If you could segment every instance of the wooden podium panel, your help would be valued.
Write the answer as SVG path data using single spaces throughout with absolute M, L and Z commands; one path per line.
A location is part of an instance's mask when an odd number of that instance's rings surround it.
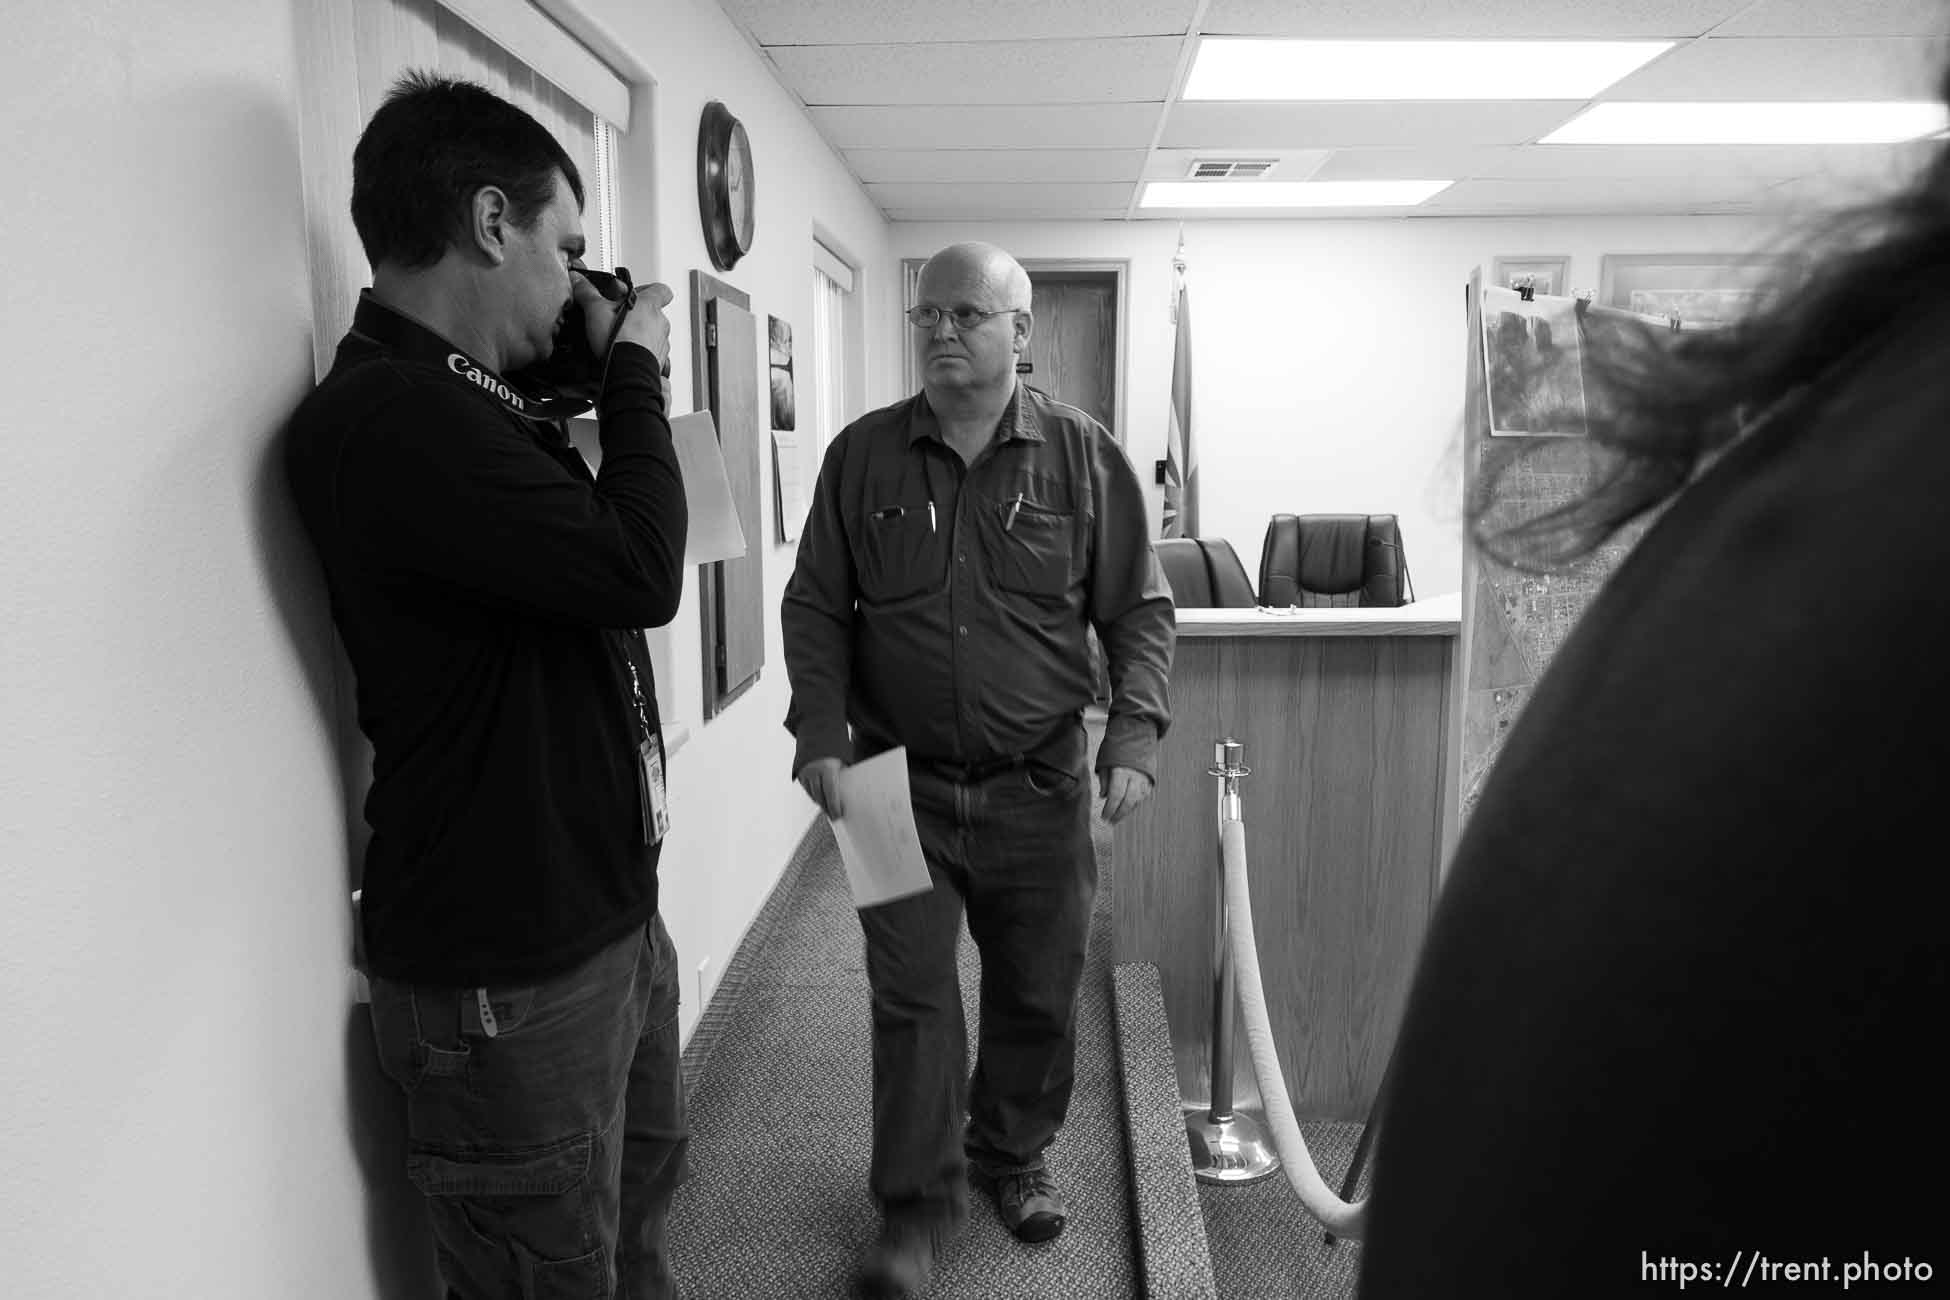
M 1373 1101 L 1391 1051 L 1415 961 L 1432 909 L 1447 838 L 1454 828 L 1455 748 L 1451 710 L 1458 618 L 1451 600 L 1440 619 L 1411 627 L 1399 621 L 1368 636 L 1291 624 L 1243 633 L 1181 627 L 1171 681 L 1173 724 L 1162 745 L 1158 786 L 1152 798 L 1115 830 L 1115 961 L 1147 961 L 1158 967 L 1172 1031 L 1181 1095 L 1190 1100 L 1209 1099 L 1219 781 L 1208 774 L 1217 740 L 1241 741 L 1251 774 L 1240 781 L 1260 968 L 1289 1095 L 1301 1119 L 1363 1120 Z M 1235 1035 L 1234 1097 L 1245 1103 L 1257 1097 L 1242 1025 Z

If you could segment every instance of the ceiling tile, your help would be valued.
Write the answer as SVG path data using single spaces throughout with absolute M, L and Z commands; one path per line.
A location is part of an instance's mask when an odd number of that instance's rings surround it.
M 1133 184 L 1127 183 L 1038 183 L 998 186 L 987 184 L 924 184 L 908 183 L 870 184 L 865 187 L 872 200 L 883 209 L 928 210 L 951 216 L 980 217 L 999 211 L 1066 211 L 1074 209 L 1123 210 L 1133 193 Z
M 1480 214 L 1733 211 L 1879 194 L 1911 177 L 1936 145 L 1735 148 L 1540 146 L 1533 143 L 1585 109 L 1584 101 L 1305 103 L 1208 102 L 1167 106 L 1192 20 L 1203 33 L 1354 39 L 1672 39 L 1684 43 L 1600 98 L 1623 101 L 1934 98 L 1950 16 L 1945 0 L 1233 0 L 1035 0 L 794 0 L 721 0 L 724 9 L 764 46 L 780 80 L 806 103 L 813 123 L 841 154 L 892 220 L 1173 220 L 1211 212 L 1131 209 L 1137 179 L 1184 179 L 1194 158 L 1272 158 L 1268 180 L 1450 179 L 1458 183 L 1419 209 L 1263 209 L 1228 219 L 1418 218 Z
M 1521 150 L 1517 147 L 1462 147 L 1446 148 L 1395 147 L 1391 148 L 1349 148 L 1329 151 L 1312 179 L 1319 181 L 1343 181 L 1473 177 L 1502 174 L 1498 169 L 1507 165 L 1504 161 Z
M 1422 205 L 1417 211 L 1440 214 L 1558 212 L 1588 213 L 1625 212 L 1680 212 L 1761 202 L 1774 182 L 1722 177 L 1598 178 L 1565 181 L 1469 180 L 1459 182 Z
M 1769 196 L 1784 206 L 1795 209 L 1821 209 L 1874 202 L 1886 198 L 1913 177 L 1894 171 L 1852 173 L 1823 171 L 1782 182 Z
M 1034 221 L 1122 221 L 1126 211 L 1120 207 L 1107 209 L 1044 209 L 1000 210 L 984 215 L 983 219 Z M 968 212 L 949 214 L 923 209 L 888 209 L 883 212 L 891 222 L 932 222 L 961 220 L 976 215 Z
M 1168 37 L 1064 41 L 777 47 L 769 50 L 784 84 L 809 105 L 954 104 L 989 105 L 1008 103 L 1040 104 L 1163 100 L 1171 92 L 1182 41 Z
M 1908 173 L 1912 151 L 1888 146 L 1528 146 L 1462 149 L 1347 149 L 1332 153 L 1313 178 L 1319 180 L 1407 179 L 1443 176 L 1480 179 L 1530 180 L 1708 176 L 1784 179 L 1820 170 L 1875 174 Z
M 857 44 L 992 40 L 1000 36 L 1021 40 L 1184 34 L 1196 9 L 1196 0 L 1069 0 L 1059 5 L 1043 0 L 986 0 L 980 5 L 938 5 L 902 0 L 751 0 L 719 0 L 727 13 L 764 45 Z
M 1146 159 L 1144 150 L 994 149 L 939 149 L 883 150 L 864 149 L 848 151 L 844 156 L 856 175 L 865 183 L 926 182 L 987 182 L 994 183 L 1135 181 L 1142 173 Z
M 1316 0 L 1303 4 L 1288 0 L 1212 0 L 1200 27 L 1203 33 L 1332 38 L 1684 38 L 1702 35 L 1752 0 L 1473 0 L 1469 3 L 1440 0 Z
M 1467 145 L 1502 145 L 1528 143 L 1564 123 L 1584 107 L 1584 101 L 1472 101 L 1468 102 L 1285 103 L 1281 104 L 1219 102 L 1178 104 L 1172 108 L 1160 146 L 1174 148 L 1231 150 Z
M 1038 105 L 927 106 L 872 107 L 850 106 L 816 107 L 809 112 L 820 132 L 838 149 L 1009 148 L 1147 148 L 1150 144 L 1163 104 L 1105 104 L 1064 106 Z
M 1950 7 L 1937 0 L 1765 0 L 1716 30 L 1715 36 L 1938 36 L 1950 31 Z
M 1818 101 L 1934 98 L 1940 53 L 1932 41 L 1916 38 L 1851 38 L 1767 38 L 1709 39 L 1676 49 L 1610 88 L 1601 99 L 1627 101 Z
M 1290 209 L 1270 208 L 1215 211 L 1209 208 L 1140 208 L 1132 213 L 1132 220 L 1184 221 L 1248 221 L 1261 220 L 1286 221 L 1302 220 L 1401 219 L 1418 212 L 1421 208 L 1387 207 L 1319 207 Z
M 1263 179 L 1278 181 L 1301 181 L 1313 178 L 1316 170 L 1332 153 L 1328 150 L 1317 150 L 1157 149 L 1144 164 L 1143 178 L 1154 180 L 1185 180 L 1194 161 L 1213 159 L 1257 159 L 1274 161 L 1275 165 L 1263 175 Z

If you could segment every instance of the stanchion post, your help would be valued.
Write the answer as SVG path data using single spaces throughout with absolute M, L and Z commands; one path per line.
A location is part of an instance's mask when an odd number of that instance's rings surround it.
M 1235 1025 L 1236 981 L 1231 952 L 1223 843 L 1217 853 L 1213 966 L 1211 1101 L 1208 1107 L 1193 1105 L 1184 1108 L 1195 1176 L 1200 1182 L 1228 1184 L 1254 1181 L 1278 1170 L 1281 1164 L 1261 1125 L 1248 1115 L 1236 1111 L 1233 1104 L 1233 1037 Z M 1214 765 L 1208 772 L 1221 781 L 1220 823 L 1243 820 L 1238 780 L 1252 771 L 1243 763 L 1243 745 L 1229 736 L 1215 744 Z

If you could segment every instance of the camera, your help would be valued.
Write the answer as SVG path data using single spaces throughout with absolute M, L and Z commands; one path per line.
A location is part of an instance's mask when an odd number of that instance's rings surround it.
M 636 304 L 636 291 L 627 268 L 618 266 L 614 273 L 573 266 L 572 273 L 584 277 L 607 300 L 624 304 L 615 317 L 604 351 L 599 355 L 590 344 L 585 314 L 579 302 L 572 297 L 565 311 L 550 355 L 541 361 L 505 377 L 525 394 L 540 400 L 564 400 L 594 405 L 600 394 L 607 352 L 630 309 Z

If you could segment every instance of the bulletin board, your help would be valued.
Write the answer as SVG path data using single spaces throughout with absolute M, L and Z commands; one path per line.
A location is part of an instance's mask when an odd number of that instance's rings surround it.
M 1472 539 L 1464 548 L 1461 648 L 1464 677 L 1460 811 L 1466 821 L 1506 737 L 1546 667 L 1597 592 L 1643 532 L 1643 523 L 1628 527 L 1588 555 L 1556 573 L 1522 572 L 1479 552 Z M 1468 508 L 1486 487 L 1485 476 L 1511 442 L 1524 443 L 1513 467 L 1501 467 L 1495 493 L 1502 509 L 1528 516 L 1582 497 L 1591 487 L 1592 462 L 1582 445 L 1582 414 L 1563 431 L 1525 428 L 1521 439 L 1509 438 L 1493 417 L 1491 361 L 1498 353 L 1489 343 L 1509 321 L 1494 304 L 1487 324 L 1482 272 L 1476 272 L 1467 288 L 1467 347 L 1464 434 L 1464 500 Z M 1546 370 L 1525 372 L 1524 386 L 1555 380 Z M 1575 315 L 1573 299 L 1554 300 Z
M 764 433 L 759 376 L 758 326 L 746 294 L 702 271 L 691 272 L 694 392 L 702 396 L 711 410 L 739 524 L 748 543 L 760 537 L 761 446 Z M 703 718 L 708 722 L 758 681 L 764 658 L 763 546 L 748 544 L 745 556 L 698 566 L 703 660 Z

